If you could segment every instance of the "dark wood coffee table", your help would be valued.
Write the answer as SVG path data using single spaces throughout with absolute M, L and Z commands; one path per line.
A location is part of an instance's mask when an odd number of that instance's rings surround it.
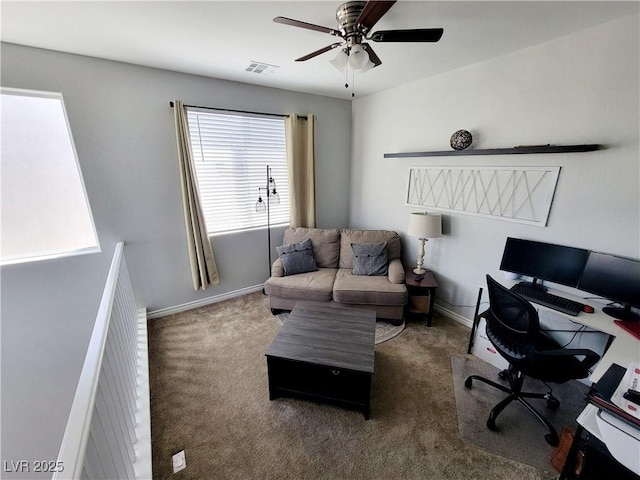
M 370 414 L 370 397 L 372 377 L 374 372 L 375 340 L 375 311 L 349 308 L 327 303 L 298 302 L 273 341 L 266 353 L 267 360 L 270 400 L 283 396 L 324 402 L 362 411 L 367 420 Z

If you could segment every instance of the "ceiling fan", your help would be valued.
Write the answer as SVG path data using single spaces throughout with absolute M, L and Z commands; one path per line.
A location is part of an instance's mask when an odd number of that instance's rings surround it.
M 363 71 L 378 66 L 382 63 L 370 45 L 363 40 L 378 42 L 438 42 L 444 33 L 442 28 L 411 29 L 405 30 L 382 30 L 371 33 L 371 29 L 388 11 L 397 1 L 350 1 L 339 6 L 336 12 L 337 29 L 317 25 L 280 16 L 273 18 L 274 22 L 298 27 L 325 33 L 341 38 L 341 41 L 327 46 L 296 59 L 296 61 L 306 61 L 340 46 L 341 50 L 338 56 L 330 62 L 339 69 L 344 70 L 347 64 L 354 70 Z

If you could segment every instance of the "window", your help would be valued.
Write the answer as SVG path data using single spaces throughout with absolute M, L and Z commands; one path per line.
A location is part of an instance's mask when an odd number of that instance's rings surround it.
M 78 161 L 61 94 L 1 88 L 0 92 L 2 103 L 2 143 L 0 159 L 1 176 L 1 264 L 9 264 L 100 251 Z
M 289 224 L 289 198 L 284 119 L 280 117 L 254 115 L 189 108 L 187 112 L 196 173 L 207 227 L 210 234 L 238 231 L 267 226 L 267 212 L 256 212 L 256 203 L 259 197 L 266 201 L 267 166 L 271 167 L 271 176 L 274 180 L 280 200 L 279 205 L 274 202 L 269 203 L 271 225 Z

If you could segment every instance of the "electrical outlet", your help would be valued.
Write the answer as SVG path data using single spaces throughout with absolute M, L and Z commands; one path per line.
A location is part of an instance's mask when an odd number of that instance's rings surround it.
M 175 473 L 182 470 L 186 468 L 186 459 L 184 450 L 172 455 L 173 471 Z

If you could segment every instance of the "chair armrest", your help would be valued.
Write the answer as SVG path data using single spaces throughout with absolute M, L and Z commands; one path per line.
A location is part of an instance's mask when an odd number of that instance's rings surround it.
M 277 258 L 273 263 L 271 267 L 271 276 L 274 277 L 283 277 L 284 275 L 284 268 L 282 262 L 280 258 Z
M 396 284 L 400 284 L 404 283 L 405 279 L 405 275 L 404 268 L 402 264 L 400 259 L 394 259 L 389 262 L 388 269 L 388 278 L 390 282 Z
M 600 355 L 588 349 L 559 349 L 555 350 L 550 350 L 542 352 L 546 356 L 555 356 L 559 357 L 564 356 L 584 356 L 580 363 L 586 368 L 588 368 L 593 365 L 600 360 Z
M 562 349 L 549 350 L 545 350 L 541 352 L 545 355 L 552 356 L 575 356 L 580 355 L 591 356 L 599 357 L 600 356 L 591 350 L 587 349 L 570 349 L 560 348 Z

